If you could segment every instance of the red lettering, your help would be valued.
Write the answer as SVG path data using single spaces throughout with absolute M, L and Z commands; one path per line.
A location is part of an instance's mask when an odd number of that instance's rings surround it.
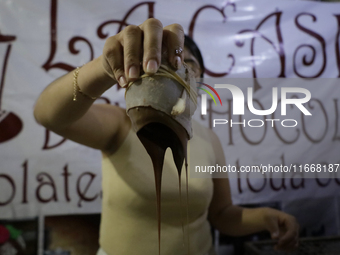
M 96 174 L 90 172 L 86 172 L 82 174 L 81 174 L 78 179 L 77 182 L 77 192 L 80 198 L 78 202 L 78 207 L 82 207 L 81 206 L 82 201 L 86 201 L 89 202 L 95 200 L 98 196 L 98 194 L 97 194 L 92 197 L 87 197 L 86 194 L 88 190 L 96 176 Z M 84 176 L 89 176 L 90 178 L 85 188 L 86 189 L 81 190 L 81 186 L 80 188 L 81 182 Z
M 268 15 L 257 25 L 255 29 L 246 29 L 239 32 L 239 34 L 247 33 L 251 33 L 251 42 L 250 51 L 251 55 L 252 67 L 253 76 L 255 79 L 254 88 L 254 92 L 261 88 L 261 87 L 256 80 L 257 76 L 256 69 L 255 70 L 256 65 L 255 60 L 254 46 L 256 38 L 261 38 L 268 42 L 277 53 L 280 59 L 281 69 L 279 75 L 276 77 L 285 77 L 285 53 L 283 45 L 283 40 L 280 25 L 281 18 L 282 12 L 275 12 Z M 275 26 L 277 39 L 277 43 L 275 43 L 263 34 L 259 30 L 264 23 L 272 17 L 275 17 Z M 237 39 L 236 44 L 239 47 L 243 47 L 245 42 Z
M 265 174 L 263 174 L 263 182 L 262 186 L 258 188 L 254 188 L 251 183 L 249 179 L 249 174 L 251 173 L 247 173 L 247 183 L 248 187 L 252 192 L 257 193 L 262 192 L 260 191 L 264 190 L 264 189 L 266 185 L 267 179 Z M 256 180 L 259 180 L 259 178 L 256 178 Z
M 69 196 L 69 181 L 68 177 L 72 175 L 68 172 L 68 165 L 66 164 L 63 170 L 64 170 L 62 174 L 60 175 L 64 176 L 64 192 L 66 201 L 69 202 L 71 200 Z
M 50 52 L 49 56 L 47 60 L 42 66 L 47 72 L 51 69 L 56 68 L 64 70 L 68 72 L 76 68 L 74 66 L 63 62 L 58 62 L 54 63 L 53 60 L 57 51 L 57 8 L 58 0 L 51 0 L 50 19 Z M 77 54 L 80 52 L 75 47 L 76 42 L 80 41 L 85 43 L 89 48 L 90 54 L 90 60 L 92 60 L 94 55 L 93 48 L 91 44 L 86 38 L 78 36 L 76 36 L 70 39 L 68 47 L 72 54 Z
M 16 191 L 16 187 L 13 179 L 8 175 L 4 174 L 0 174 L 0 180 L 1 178 L 6 180 L 7 180 L 7 181 L 10 185 L 12 189 L 11 195 L 9 197 L 6 201 L 0 201 L 0 206 L 5 206 L 10 203 L 11 203 L 15 196 Z
M 45 129 L 45 141 L 43 146 L 42 149 L 43 150 L 53 149 L 59 146 L 64 143 L 64 142 L 68 140 L 66 138 L 62 138 L 59 142 L 52 145 L 48 144 L 50 143 L 50 133 L 51 131 L 47 129 Z
M 304 55 L 302 59 L 302 64 L 305 66 L 311 66 L 313 63 L 315 59 L 317 50 L 313 45 L 307 44 L 303 44 L 298 47 L 297 48 L 294 53 L 293 58 L 293 65 L 294 73 L 298 76 L 304 78 L 315 78 L 320 76 L 323 72 L 326 66 L 327 59 L 326 52 L 326 43 L 323 37 L 322 36 L 307 28 L 303 26 L 299 23 L 299 17 L 304 16 L 309 16 L 311 17 L 313 22 L 316 22 L 317 19 L 315 15 L 308 13 L 301 13 L 296 16 L 295 21 L 296 26 L 301 30 L 306 33 L 318 40 L 321 45 L 322 49 L 323 60 L 323 64 L 320 70 L 317 74 L 309 76 L 305 75 L 299 73 L 296 67 L 301 65 L 296 65 L 296 61 L 295 61 L 297 53 L 301 48 L 306 48 L 311 50 L 312 54 L 309 61 L 307 58 L 307 55 Z
M 335 114 L 335 122 L 334 120 L 335 125 L 335 129 L 334 134 L 332 140 L 333 141 L 340 140 L 340 136 L 338 135 L 339 125 L 339 116 L 338 103 L 338 99 L 333 99 L 334 103 L 335 111 L 334 110 Z
M 39 183 L 39 184 L 36 190 L 36 196 L 39 201 L 43 203 L 47 203 L 51 201 L 55 201 L 56 202 L 58 201 L 57 196 L 56 187 L 53 179 L 49 174 L 45 173 L 39 173 L 36 178 Z M 43 198 L 41 194 L 43 192 L 41 191 L 43 187 L 50 187 L 51 191 L 51 193 L 50 197 L 46 198 Z M 44 181 L 44 176 L 47 180 L 48 181 Z
M 191 21 L 189 28 L 189 35 L 192 39 L 193 38 L 194 28 L 195 27 L 198 16 L 202 11 L 208 9 L 212 9 L 217 11 L 222 15 L 223 19 L 222 21 L 225 22 L 227 18 L 224 12 L 225 8 L 229 5 L 233 7 L 234 13 L 236 10 L 236 4 L 230 1 L 227 1 L 222 8 L 219 8 L 213 5 L 207 5 L 203 6 L 196 11 Z M 231 71 L 235 64 L 235 58 L 233 54 L 228 54 L 228 58 L 232 59 L 232 63 L 227 72 L 219 73 L 214 72 L 209 69 L 205 66 L 205 74 L 206 72 L 209 76 L 216 77 L 220 77 L 227 76 Z
M 22 202 L 23 204 L 28 203 L 27 196 L 27 190 L 28 174 L 28 160 L 27 160 L 22 164 L 23 170 L 23 185 Z

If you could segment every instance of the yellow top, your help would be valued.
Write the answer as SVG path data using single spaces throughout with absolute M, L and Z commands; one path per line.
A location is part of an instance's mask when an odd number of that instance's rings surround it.
M 138 255 L 158 255 L 158 236 L 155 183 L 151 159 L 135 133 L 131 130 L 120 148 L 114 154 L 103 158 L 102 166 L 103 174 L 102 180 L 103 190 L 102 215 L 100 235 L 100 244 L 103 250 L 109 255 L 121 255 L 125 254 Z M 161 206 L 161 255 L 187 255 L 187 234 L 188 230 L 186 208 L 186 188 L 185 167 L 183 166 L 181 178 L 182 182 L 182 211 L 180 206 L 178 174 L 172 156 L 171 150 L 168 149 L 165 156 L 162 181 Z M 210 226 L 207 220 L 207 212 L 213 193 L 213 184 L 211 178 L 191 178 L 189 173 L 189 238 L 191 255 L 204 255 L 208 253 L 212 245 L 212 240 L 210 232 Z M 194 165 L 215 165 L 216 163 L 208 130 L 193 121 L 193 138 L 189 141 L 188 152 L 189 171 L 190 165 L 194 171 Z M 183 236 L 182 220 L 185 226 L 185 232 Z

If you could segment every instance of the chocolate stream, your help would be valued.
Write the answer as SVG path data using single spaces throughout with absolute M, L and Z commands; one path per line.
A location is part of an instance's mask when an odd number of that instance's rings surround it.
M 148 153 L 151 159 L 153 164 L 155 181 L 157 206 L 158 224 L 158 244 L 159 254 L 161 254 L 161 183 L 164 159 L 165 153 L 167 148 L 170 147 L 172 151 L 174 162 L 176 166 L 178 174 L 179 182 L 180 203 L 181 213 L 182 216 L 181 182 L 181 170 L 185 159 L 186 177 L 187 207 L 187 223 L 188 221 L 188 189 L 187 156 L 187 146 L 188 138 L 184 129 L 179 132 L 174 132 L 171 128 L 161 123 L 153 122 L 146 125 L 137 132 L 138 137 Z M 184 229 L 183 216 L 181 220 L 183 233 L 184 235 Z M 188 254 L 190 254 L 189 243 L 189 230 L 188 233 Z

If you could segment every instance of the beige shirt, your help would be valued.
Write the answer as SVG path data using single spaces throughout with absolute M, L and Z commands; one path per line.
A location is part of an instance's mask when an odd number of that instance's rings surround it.
M 100 246 L 109 255 L 120 255 L 124 254 L 143 255 L 158 254 L 158 231 L 155 184 L 152 163 L 149 156 L 135 133 L 131 130 L 121 147 L 111 156 L 103 158 L 102 166 L 103 174 L 103 194 L 102 217 L 100 235 Z M 211 178 L 189 178 L 188 182 L 189 196 L 189 211 L 187 224 L 187 209 L 185 169 L 183 165 L 181 180 L 182 184 L 182 209 L 180 205 L 178 173 L 173 160 L 171 150 L 168 149 L 165 156 L 162 181 L 161 206 L 161 255 L 175 255 L 187 254 L 188 236 L 190 245 L 190 255 L 203 255 L 208 253 L 212 245 L 212 240 L 210 232 L 210 226 L 207 220 L 207 212 L 213 193 L 213 183 Z M 207 129 L 193 121 L 194 136 L 189 142 L 188 152 L 189 160 L 189 170 L 191 165 L 193 171 L 195 165 L 215 165 L 216 161 Z M 184 225 L 184 235 L 182 227 L 182 221 Z

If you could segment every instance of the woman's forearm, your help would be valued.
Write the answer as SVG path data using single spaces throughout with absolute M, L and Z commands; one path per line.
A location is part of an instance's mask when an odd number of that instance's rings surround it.
M 265 230 L 265 221 L 264 217 L 266 208 L 252 208 L 254 209 L 240 207 L 233 205 L 229 205 L 225 210 L 215 217 L 211 221 L 214 227 L 222 233 L 227 235 L 236 236 L 240 236 L 252 234 L 258 232 Z
M 77 100 L 73 101 L 74 85 L 73 71 L 54 81 L 42 92 L 37 101 L 35 106 L 34 113 L 37 122 L 53 130 L 53 129 L 57 130 L 66 127 L 83 116 L 94 102 L 94 100 L 84 96 L 77 91 L 76 94 Z M 113 85 L 116 82 L 106 74 L 102 68 L 101 57 L 99 57 L 80 68 L 77 80 L 80 90 L 87 95 L 92 97 L 96 97 L 100 95 Z

